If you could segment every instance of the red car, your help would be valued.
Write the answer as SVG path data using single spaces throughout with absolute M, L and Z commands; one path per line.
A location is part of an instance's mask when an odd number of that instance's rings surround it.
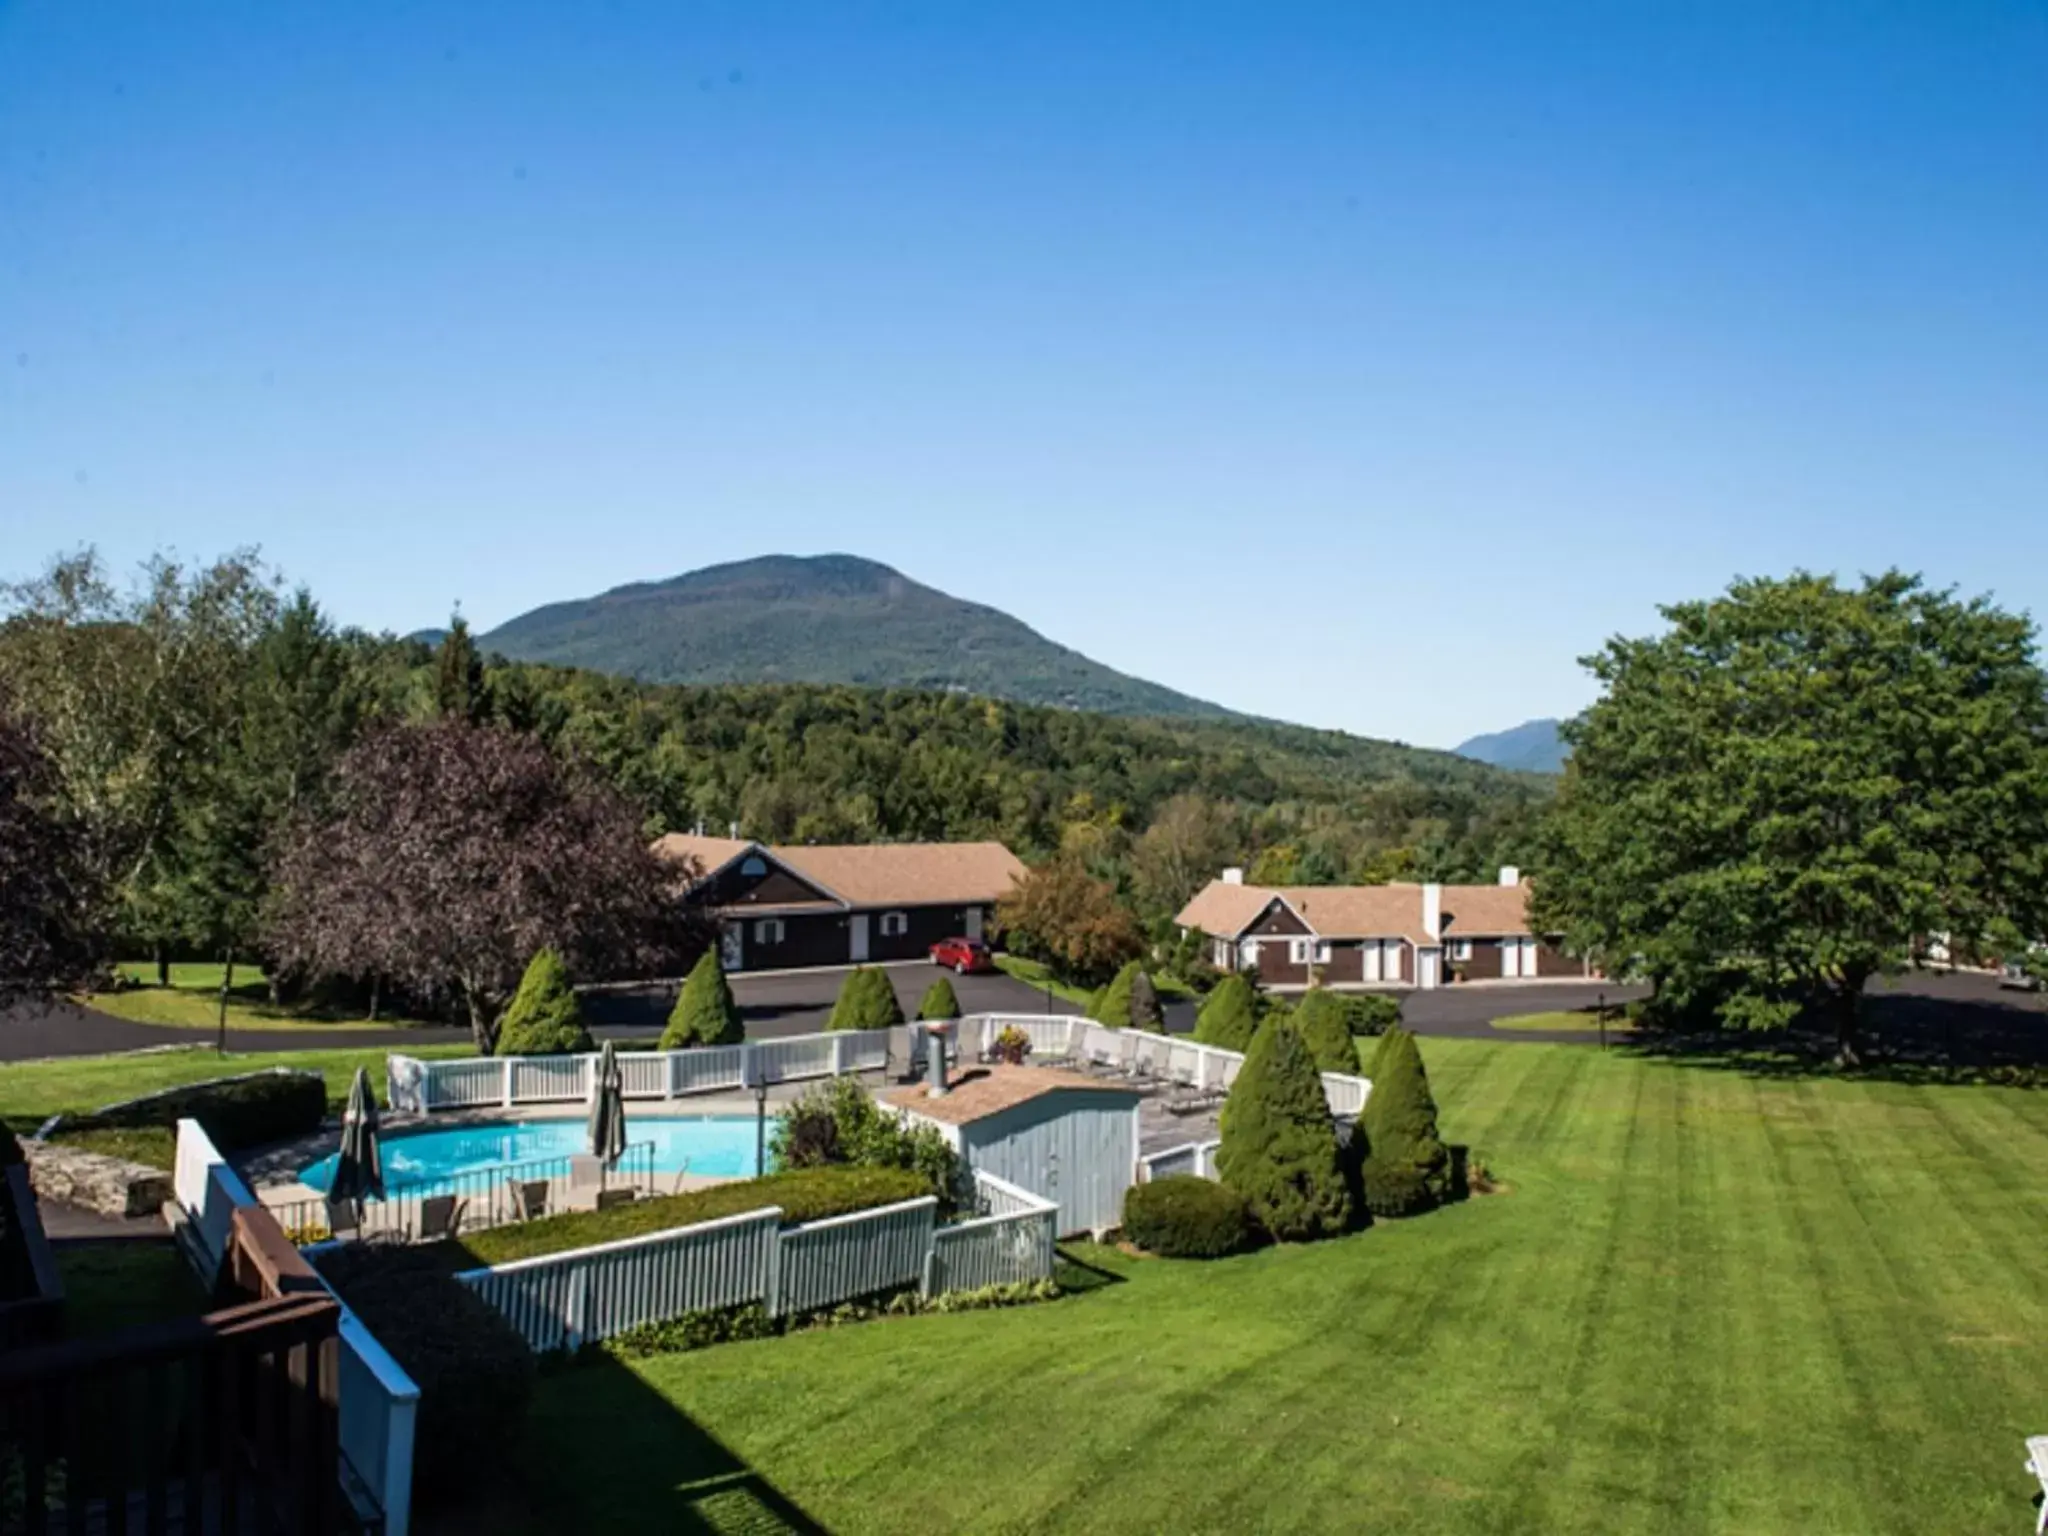
M 950 937 L 932 946 L 929 953 L 932 964 L 952 968 L 957 974 L 980 973 L 995 970 L 990 949 L 983 941 L 964 937 Z

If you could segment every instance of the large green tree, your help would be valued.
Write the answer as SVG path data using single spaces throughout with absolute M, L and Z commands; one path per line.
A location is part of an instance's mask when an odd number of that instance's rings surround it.
M 1268 1233 L 1282 1241 L 1307 1240 L 1343 1232 L 1353 1217 L 1353 1202 L 1321 1079 L 1310 1051 L 1287 1016 L 1275 1014 L 1259 1028 L 1221 1111 L 1217 1169 L 1222 1181 L 1242 1195 Z
M 1663 609 L 1669 629 L 1646 639 L 1616 639 L 1586 662 L 1605 692 L 1565 733 L 1573 754 L 1544 833 L 1536 895 L 1541 921 L 1615 968 L 1639 966 L 1672 993 L 1738 977 L 1738 998 L 1819 1002 L 1832 1012 L 1841 1057 L 1855 1059 L 1859 999 L 1870 978 L 1898 971 L 1935 935 L 1966 951 L 2015 932 L 2037 935 L 2048 929 L 2048 704 L 2029 620 L 1890 571 L 1848 587 L 1825 575 L 1737 581 L 1722 597 Z M 1783 1016 L 1768 1007 L 1736 1006 L 1724 1017 L 1766 1021 Z

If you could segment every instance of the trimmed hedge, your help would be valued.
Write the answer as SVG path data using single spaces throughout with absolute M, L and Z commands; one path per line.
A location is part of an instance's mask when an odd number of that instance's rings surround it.
M 693 967 L 678 995 L 658 1045 L 661 1050 L 676 1050 L 698 1045 L 715 1046 L 741 1043 L 745 1037 L 744 1022 L 730 988 L 716 948 L 707 949 Z
M 942 974 L 928 988 L 918 1009 L 917 1018 L 921 1021 L 943 1021 L 956 1020 L 961 1017 L 960 1006 L 950 978 Z
M 1313 1056 L 1320 1071 L 1356 1075 L 1360 1072 L 1358 1054 L 1343 1000 L 1325 988 L 1315 987 L 1303 994 L 1291 1015 L 1292 1022 Z
M 1437 1129 L 1437 1112 L 1420 1052 L 1412 1033 L 1397 1027 L 1384 1036 L 1374 1062 L 1374 1087 L 1358 1130 L 1365 1140 L 1359 1180 L 1368 1209 L 1376 1217 L 1399 1217 L 1427 1210 L 1449 1197 L 1452 1163 Z
M 921 1197 L 932 1192 L 928 1178 L 913 1169 L 831 1165 L 788 1171 L 634 1203 L 606 1211 L 580 1211 L 466 1235 L 460 1240 L 458 1258 L 465 1252 L 476 1265 L 492 1265 L 648 1234 L 773 1206 L 781 1208 L 788 1224 L 865 1210 Z
M 194 1117 L 223 1153 L 308 1135 L 322 1125 L 327 1113 L 327 1085 L 320 1073 L 281 1070 L 184 1086 L 85 1115 L 66 1117 L 59 1134 L 108 1128 L 173 1127 L 180 1118 Z
M 1147 1251 L 1168 1258 L 1217 1258 L 1240 1252 L 1250 1244 L 1252 1232 L 1251 1216 L 1243 1198 L 1226 1185 L 1185 1174 L 1131 1186 L 1126 1194 L 1123 1213 L 1124 1237 Z
M 1248 980 L 1239 973 L 1225 978 L 1210 995 L 1198 1014 L 1194 1038 L 1199 1043 L 1240 1052 L 1248 1050 L 1258 1028 L 1257 996 Z
M 1264 1229 L 1279 1241 L 1306 1240 L 1342 1233 L 1352 1222 L 1353 1201 L 1322 1084 L 1312 1056 L 1290 1019 L 1274 1016 L 1260 1027 L 1221 1111 L 1217 1167 L 1223 1181 L 1241 1194 Z
M 1353 1035 L 1376 1036 L 1399 1024 L 1401 1017 L 1401 1005 L 1398 998 L 1384 994 L 1344 994 L 1341 999 L 1349 1029 Z
M 1109 1028 L 1123 1029 L 1132 1025 L 1133 984 L 1143 973 L 1141 962 L 1131 961 L 1122 967 L 1092 1003 L 1091 1018 Z
M 853 970 L 844 981 L 826 1027 L 829 1031 L 862 1030 L 892 1027 L 904 1023 L 904 1017 L 888 973 L 880 967 L 862 966 Z
M 394 1245 L 358 1243 L 339 1246 L 311 1256 L 320 1272 L 420 1388 L 414 1459 L 414 1486 L 424 1502 L 453 1501 L 474 1491 L 477 1469 L 499 1465 L 520 1446 L 537 1370 L 535 1358 L 522 1338 L 487 1302 L 446 1273 L 429 1250 Z
M 555 950 L 543 948 L 534 955 L 500 1024 L 495 1053 L 498 1057 L 586 1053 L 594 1048 L 563 962 Z

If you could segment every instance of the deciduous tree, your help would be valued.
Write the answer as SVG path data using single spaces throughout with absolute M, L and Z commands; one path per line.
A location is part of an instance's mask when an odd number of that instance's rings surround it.
M 1143 936 L 1131 914 L 1118 902 L 1110 883 L 1091 877 L 1077 861 L 1057 858 L 1025 876 L 998 905 L 998 918 L 1012 950 L 1044 960 L 1063 978 L 1082 983 L 1099 983 L 1145 950 Z
M 69 817 L 59 793 L 58 775 L 29 724 L 8 711 L 0 699 L 0 1003 L 21 995 L 53 992 L 85 984 L 96 970 L 101 954 L 104 917 L 97 869 L 86 842 L 88 832 Z

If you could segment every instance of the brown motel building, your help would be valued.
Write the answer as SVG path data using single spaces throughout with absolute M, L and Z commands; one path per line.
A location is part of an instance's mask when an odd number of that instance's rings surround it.
M 1265 887 L 1245 884 L 1240 870 L 1229 869 L 1195 896 L 1176 918 L 1182 929 L 1199 931 L 1211 939 L 1211 960 L 1223 971 L 1257 971 L 1263 984 L 1278 988 L 1307 987 L 1313 970 L 1327 987 L 1435 987 L 1456 981 L 1582 978 L 1592 974 L 1584 962 L 1566 955 L 1553 938 L 1531 932 L 1528 914 L 1529 887 L 1514 867 L 1506 867 L 1497 885 L 1393 884 L 1370 886 Z
M 992 927 L 993 906 L 1026 871 L 1020 860 L 1001 843 L 766 846 L 752 840 L 669 833 L 653 844 L 657 854 L 697 868 L 686 899 L 709 909 L 720 922 L 722 963 L 728 971 L 755 971 L 922 958 L 934 943 L 953 936 L 980 938 Z

